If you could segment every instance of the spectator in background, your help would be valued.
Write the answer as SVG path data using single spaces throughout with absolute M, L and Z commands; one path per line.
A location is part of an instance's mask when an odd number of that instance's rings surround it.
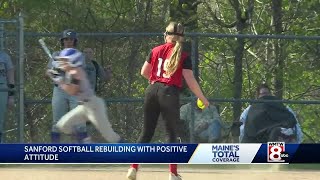
M 14 81 L 14 67 L 12 63 L 11 58 L 6 52 L 2 51 L 0 51 L 0 89 L 5 89 L 9 88 L 9 90 L 13 90 L 15 88 Z M 2 142 L 3 130 L 4 123 L 7 111 L 8 108 L 13 106 L 14 104 L 14 91 L 6 91 L 0 90 L 0 143 Z
M 294 137 L 291 142 L 300 143 L 302 142 L 303 134 L 300 126 L 296 116 L 292 109 L 287 106 L 284 106 L 283 103 L 273 102 L 264 102 L 262 103 L 255 103 L 247 107 L 243 112 L 240 117 L 240 121 L 242 124 L 240 127 L 240 132 L 239 141 L 245 143 L 249 143 L 260 142 L 258 132 L 265 129 L 269 132 L 268 128 L 274 128 L 279 124 L 287 126 L 287 127 L 280 126 L 281 130 L 281 134 L 290 137 Z M 269 87 L 267 84 L 264 83 L 257 87 L 256 91 L 258 99 L 265 100 L 276 100 L 277 98 L 273 96 Z
M 195 102 L 194 111 L 194 131 L 195 139 L 197 143 L 216 143 L 220 142 L 222 134 L 222 129 L 223 127 L 220 116 L 216 107 L 212 105 L 204 109 L 199 108 Z M 181 106 L 180 111 L 180 119 L 186 123 L 189 128 L 192 120 L 191 114 L 192 110 L 192 106 L 191 102 Z M 190 128 L 189 131 L 190 133 Z
M 104 69 L 101 65 L 100 66 L 94 58 L 94 53 L 92 48 L 88 47 L 85 48 L 84 48 L 83 52 L 85 56 L 86 61 L 86 65 L 85 69 L 87 73 L 90 83 L 93 89 L 94 89 L 96 93 L 98 89 L 98 80 L 107 82 L 108 81 L 111 79 L 112 75 L 112 73 L 110 67 Z

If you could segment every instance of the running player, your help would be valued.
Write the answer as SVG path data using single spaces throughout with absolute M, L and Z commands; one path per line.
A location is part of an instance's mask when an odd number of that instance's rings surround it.
M 176 122 L 180 119 L 179 106 L 179 92 L 182 85 L 182 78 L 184 78 L 191 91 L 203 102 L 206 107 L 209 107 L 209 102 L 203 94 L 193 74 L 192 67 L 192 63 L 190 57 L 187 53 L 182 51 L 182 47 L 184 32 L 184 28 L 182 24 L 174 22 L 172 22 L 166 27 L 166 31 L 164 34 L 165 43 L 152 49 L 141 70 L 141 75 L 148 79 L 150 83 L 145 92 L 144 107 L 144 124 L 142 133 L 138 140 L 138 143 L 149 143 L 153 137 L 160 112 L 165 123 L 166 130 L 169 135 L 169 143 L 176 143 L 177 138 L 176 135 Z M 177 164 L 169 164 L 170 169 L 169 180 L 181 180 L 181 178 L 177 172 Z M 128 171 L 127 178 L 131 180 L 135 180 L 138 168 L 138 164 L 132 164 Z
M 78 105 L 77 98 L 74 96 L 70 95 L 63 90 L 56 84 L 55 84 L 53 89 L 52 102 L 52 106 L 53 122 L 51 134 L 51 142 L 54 143 L 60 143 L 61 135 L 61 134 L 57 128 L 56 129 L 56 124 L 59 119 L 69 111 L 74 108 Z M 70 29 L 69 29 L 62 31 L 62 36 L 60 40 L 62 48 L 73 48 L 77 46 L 78 41 L 77 34 L 74 30 Z M 78 143 L 82 143 L 83 139 L 86 139 L 88 136 L 86 126 L 86 124 L 80 124 L 74 129 L 76 129 L 73 135 Z M 48 64 L 48 69 L 55 68 L 57 68 L 56 65 L 52 59 Z M 59 51 L 52 53 L 52 57 L 59 55 L 60 51 Z
M 66 48 L 60 52 L 59 56 L 56 56 L 55 59 L 57 59 L 58 68 L 64 72 L 65 72 L 64 76 L 56 76 L 54 70 L 48 70 L 47 73 L 57 86 L 68 94 L 73 96 L 77 98 L 78 105 L 73 109 L 66 114 L 57 122 L 56 127 L 61 132 L 68 134 L 72 134 L 76 130 L 75 128 L 89 121 L 94 125 L 101 134 L 108 142 L 115 143 L 122 142 L 120 136 L 114 132 L 110 123 L 107 117 L 106 112 L 104 100 L 96 96 L 92 87 L 91 86 L 86 73 L 82 67 L 83 63 L 82 53 L 76 49 L 72 48 Z

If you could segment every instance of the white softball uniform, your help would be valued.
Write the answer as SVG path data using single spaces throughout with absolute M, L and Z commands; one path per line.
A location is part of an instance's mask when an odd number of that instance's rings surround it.
M 104 100 L 96 96 L 90 84 L 85 72 L 81 70 L 82 77 L 80 77 L 80 81 L 79 85 L 80 89 L 80 93 L 76 94 L 79 101 L 79 105 L 75 108 L 70 111 L 61 118 L 56 125 L 59 130 L 67 134 L 72 134 L 74 131 L 74 127 L 77 127 L 77 125 L 85 123 L 86 121 L 90 121 L 101 134 L 103 138 L 112 143 L 116 143 L 120 141 L 120 136 L 113 130 L 108 118 Z

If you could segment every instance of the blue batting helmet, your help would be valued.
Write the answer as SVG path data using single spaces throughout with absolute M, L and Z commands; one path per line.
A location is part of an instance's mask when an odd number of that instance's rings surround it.
M 57 59 L 68 59 L 68 61 L 71 67 L 78 67 L 84 65 L 84 57 L 80 51 L 74 48 L 66 48 L 62 50 L 59 55 L 54 58 Z

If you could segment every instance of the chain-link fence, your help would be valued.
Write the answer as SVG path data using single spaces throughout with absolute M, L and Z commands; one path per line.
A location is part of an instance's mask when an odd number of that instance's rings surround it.
M 0 91 L 2 97 L 0 103 L 2 103 L 1 110 L 0 123 L 5 123 L 5 127 L 9 129 L 4 133 L 11 134 L 10 138 L 14 140 L 15 142 L 19 141 L 23 141 L 23 132 L 24 120 L 23 116 L 24 112 L 24 73 L 18 73 L 24 71 L 23 66 L 24 68 L 24 23 L 23 19 L 22 14 L 18 14 L 20 15 L 14 19 L 7 20 L 3 19 L 0 19 L 0 43 L 1 51 L 3 51 L 11 57 L 17 73 L 15 73 L 15 88 L 8 89 L 6 81 L 2 77 L 2 85 Z M 10 91 L 14 91 L 16 96 L 16 104 L 15 108 L 12 108 L 10 112 L 7 111 L 5 101 L 7 94 L 2 93 Z M 6 76 L 6 71 L 4 67 L 6 66 L 4 61 L 2 61 L 2 76 Z
M 186 49 L 190 52 L 194 66 L 194 71 L 206 95 L 218 106 L 222 121 L 229 128 L 237 119 L 233 119 L 233 102 L 243 102 L 242 109 L 246 107 L 254 98 L 255 83 L 265 80 L 271 82 L 275 77 L 278 66 L 275 57 L 274 45 L 275 41 L 281 43 L 284 64 L 283 69 L 284 97 L 293 101 L 286 101 L 295 111 L 306 135 L 305 142 L 318 142 L 320 138 L 320 126 L 317 122 L 319 115 L 318 109 L 320 101 L 318 101 L 320 84 L 319 79 L 319 64 L 318 60 L 320 55 L 319 36 L 312 37 L 272 35 L 236 35 L 201 33 L 186 33 Z M 148 83 L 140 74 L 140 69 L 151 49 L 155 46 L 163 43 L 163 35 L 159 33 L 79 33 L 78 49 L 83 50 L 86 46 L 94 49 L 96 59 L 103 67 L 112 66 L 112 79 L 107 83 L 99 82 L 98 95 L 104 98 L 107 102 L 109 118 L 115 130 L 125 138 L 132 142 L 136 140 L 142 128 L 143 109 L 142 111 L 144 91 Z M 4 31 L 3 36 L 5 49 L 9 51 L 13 58 L 15 65 L 20 65 L 16 69 L 17 78 L 16 89 L 21 90 L 17 99 L 17 108 L 9 114 L 5 124 L 5 142 L 50 143 L 50 133 L 52 121 L 51 100 L 53 86 L 51 82 L 45 75 L 48 58 L 39 45 L 38 39 L 44 38 L 49 48 L 53 52 L 61 49 L 60 38 L 60 32 L 48 33 L 24 32 L 24 37 L 20 37 L 23 30 L 23 19 L 20 19 L 15 31 Z M 242 99 L 231 98 L 234 91 L 235 57 L 239 39 L 244 39 L 244 46 L 242 68 Z M 160 121 L 154 141 L 163 142 L 165 134 L 164 127 Z M 104 142 L 93 127 L 89 126 L 90 131 L 96 142 Z M 193 131 L 195 124 L 195 119 L 190 125 L 191 129 L 190 141 L 194 140 Z M 193 96 L 186 98 L 182 95 L 182 104 L 195 99 Z M 227 142 L 232 142 L 227 136 Z

